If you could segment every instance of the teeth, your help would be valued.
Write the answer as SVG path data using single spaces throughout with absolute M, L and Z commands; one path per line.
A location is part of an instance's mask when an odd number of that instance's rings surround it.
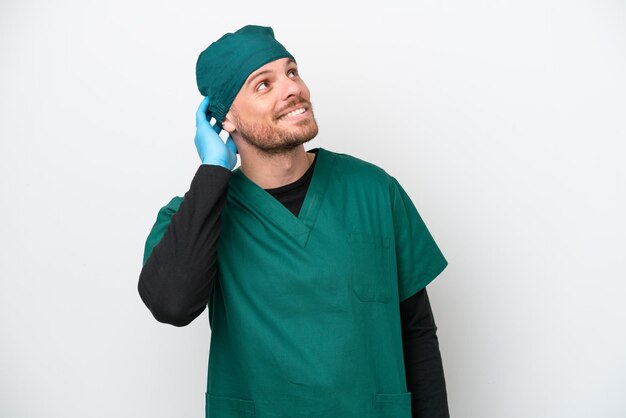
M 292 117 L 303 113 L 305 112 L 305 109 L 303 108 L 299 108 L 281 117 L 282 118 Z

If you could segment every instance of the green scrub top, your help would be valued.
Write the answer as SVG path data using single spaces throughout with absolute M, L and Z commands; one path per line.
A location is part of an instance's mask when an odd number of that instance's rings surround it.
M 403 351 L 399 302 L 411 296 L 426 286 L 447 266 L 447 262 L 408 196 L 396 180 L 379 167 L 353 157 L 320 148 L 309 188 L 297 217 L 275 198 L 246 177 L 240 169 L 235 170 L 230 180 L 217 251 L 218 275 L 209 305 L 209 320 L 212 331 L 209 358 L 206 403 L 206 418 L 411 418 L 411 394 L 407 390 Z M 161 213 L 174 214 L 183 200 L 176 196 Z M 162 221 L 148 240 L 157 243 L 164 230 Z

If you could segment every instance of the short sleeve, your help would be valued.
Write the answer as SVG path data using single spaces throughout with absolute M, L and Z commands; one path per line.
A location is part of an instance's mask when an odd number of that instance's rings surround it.
M 426 287 L 431 282 L 444 270 L 448 263 L 426 226 L 413 203 L 396 179 L 391 177 L 390 191 L 391 195 L 395 240 L 399 296 L 401 302 Z
M 143 264 L 145 265 L 153 249 L 163 237 L 172 217 L 178 210 L 183 200 L 183 197 L 175 196 L 168 204 L 159 210 L 156 221 L 151 230 L 147 238 L 144 251 Z

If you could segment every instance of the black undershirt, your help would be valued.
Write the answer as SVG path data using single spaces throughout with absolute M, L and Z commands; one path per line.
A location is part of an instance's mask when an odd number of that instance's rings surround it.
M 289 184 L 275 188 L 268 189 L 264 189 L 283 204 L 287 208 L 297 217 L 298 216 L 312 178 L 315 164 L 317 160 L 317 157 L 315 157 L 309 168 L 301 178 Z M 315 149 L 307 152 L 317 155 L 318 149 Z
M 233 173 L 223 167 L 201 164 L 177 212 L 173 215 L 162 239 L 153 249 L 141 271 L 138 285 L 139 295 L 158 321 L 180 326 L 188 324 L 204 310 L 210 297 L 216 273 L 216 247 L 221 225 L 219 218 L 225 203 L 228 181 Z M 407 389 L 411 394 L 412 418 L 449 418 L 445 380 L 434 319 L 427 293 L 425 288 L 400 303 L 401 326 Z M 294 215 L 298 215 L 311 181 L 316 158 L 301 178 L 287 185 L 265 190 L 287 207 Z M 181 294 L 181 288 L 192 289 L 189 294 Z M 191 253 L 208 255 L 205 257 L 189 257 Z M 210 261 L 201 265 L 198 258 Z M 307 151 L 317 155 L 318 149 Z M 181 286 L 181 280 L 187 281 Z

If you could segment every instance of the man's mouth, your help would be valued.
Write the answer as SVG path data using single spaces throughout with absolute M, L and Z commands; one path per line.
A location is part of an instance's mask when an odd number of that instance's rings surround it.
M 297 109 L 296 109 L 280 117 L 279 119 L 286 119 L 295 117 L 302 114 L 306 112 L 306 108 L 302 107 Z

